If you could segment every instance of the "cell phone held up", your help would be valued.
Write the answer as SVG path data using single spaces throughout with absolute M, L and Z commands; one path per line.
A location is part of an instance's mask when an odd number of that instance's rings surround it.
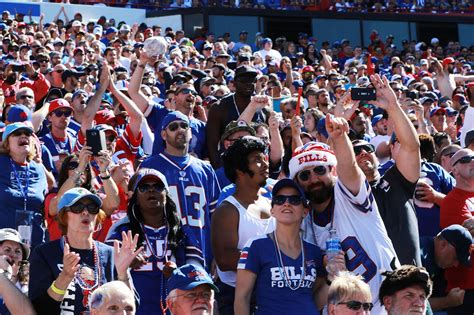
M 367 101 L 376 100 L 376 92 L 375 88 L 352 88 L 351 91 L 351 99 L 355 101 L 358 100 L 362 100 Z
M 86 138 L 87 146 L 91 147 L 92 155 L 93 156 L 99 156 L 99 152 L 102 150 L 106 150 L 106 142 L 105 131 L 94 128 L 93 128 L 86 130 Z

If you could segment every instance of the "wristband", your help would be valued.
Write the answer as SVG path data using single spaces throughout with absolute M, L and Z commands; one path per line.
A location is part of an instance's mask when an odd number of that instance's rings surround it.
M 82 171 L 74 170 L 74 173 L 79 176 L 83 175 L 84 173 L 84 171 Z
M 55 285 L 55 281 L 53 281 L 50 287 L 53 292 L 59 295 L 64 295 L 66 294 L 66 290 L 62 290 L 56 287 Z
M 146 65 L 140 64 L 137 66 L 143 69 L 145 69 Z

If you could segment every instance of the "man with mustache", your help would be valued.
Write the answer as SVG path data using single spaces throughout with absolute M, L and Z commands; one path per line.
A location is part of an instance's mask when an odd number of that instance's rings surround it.
M 199 266 L 190 264 L 186 264 L 174 270 L 167 283 L 169 292 L 167 299 L 167 305 L 171 314 L 174 315 L 209 315 L 213 314 L 214 294 L 220 292 L 214 284 L 211 278 L 207 272 Z
M 389 270 L 398 263 L 396 254 L 379 213 L 369 185 L 363 173 L 357 165 L 352 147 L 348 135 L 349 127 L 347 121 L 343 118 L 333 118 L 328 114 L 325 119 L 326 127 L 334 152 L 326 144 L 315 142 L 310 142 L 296 149 L 289 163 L 290 177 L 294 179 L 302 186 L 311 205 L 312 209 L 302 224 L 304 240 L 316 244 L 322 249 L 326 249 L 326 241 L 334 231 L 340 240 L 342 249 L 346 255 L 346 267 L 349 271 L 361 274 L 369 285 L 372 293 L 374 308 L 374 314 L 385 314 L 378 300 L 378 289 L 383 278 L 377 271 L 381 269 Z M 380 88 L 388 86 L 388 82 L 379 79 L 375 82 Z
M 172 111 L 163 118 L 161 133 L 161 140 L 165 142 L 164 152 L 151 156 L 142 163 L 140 167 L 155 169 L 164 174 L 168 181 L 170 194 L 175 202 L 186 234 L 189 241 L 194 246 L 187 246 L 186 251 L 191 253 L 192 259 L 187 259 L 188 263 L 198 264 L 209 270 L 211 263 L 210 216 L 214 211 L 220 193 L 220 189 L 216 175 L 210 164 L 192 156 L 188 151 L 191 139 L 191 130 L 189 118 L 179 111 Z M 160 140 L 156 138 L 155 142 Z

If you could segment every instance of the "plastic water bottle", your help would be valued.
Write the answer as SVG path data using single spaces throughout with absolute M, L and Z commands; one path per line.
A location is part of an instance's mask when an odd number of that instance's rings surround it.
M 331 229 L 329 232 L 329 237 L 326 241 L 327 268 L 328 272 L 335 274 L 339 271 L 337 267 L 333 264 L 333 258 L 339 254 L 342 249 L 340 240 L 336 233 L 336 229 Z

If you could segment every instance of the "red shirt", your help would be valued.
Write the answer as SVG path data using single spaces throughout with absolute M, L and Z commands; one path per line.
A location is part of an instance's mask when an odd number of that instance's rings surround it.
M 442 203 L 440 211 L 440 225 L 442 229 L 454 224 L 462 224 L 464 220 L 472 218 L 474 214 L 474 192 L 469 192 L 455 187 L 452 191 L 447 194 Z M 474 262 L 474 251 L 471 250 L 471 267 L 462 266 L 446 269 L 445 273 L 445 277 L 448 283 L 448 290 L 457 287 L 464 289 L 474 289 L 474 266 L 472 266 Z

